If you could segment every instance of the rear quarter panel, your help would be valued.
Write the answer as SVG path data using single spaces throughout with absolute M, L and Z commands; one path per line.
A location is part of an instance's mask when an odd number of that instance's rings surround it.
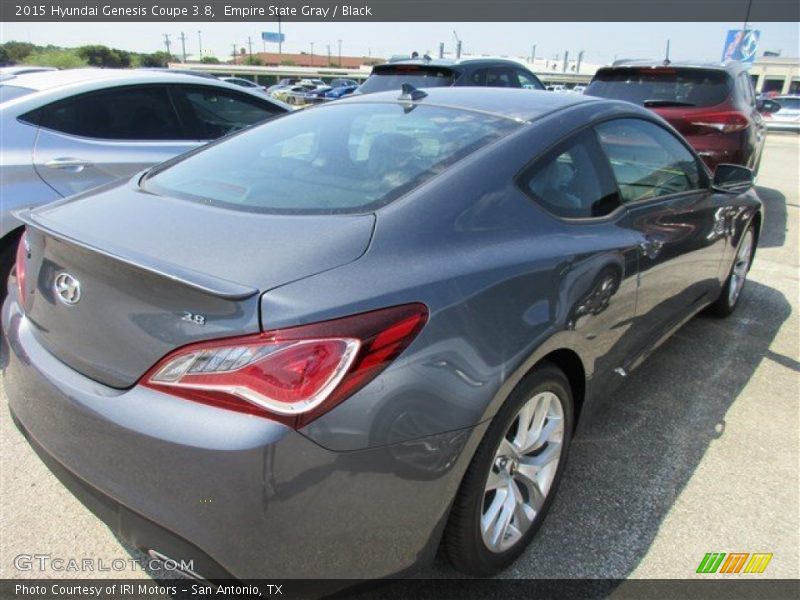
M 596 362 L 606 356 L 614 340 L 585 341 L 592 328 L 605 329 L 604 315 L 589 316 L 578 331 L 573 323 L 576 300 L 587 296 L 598 272 L 612 260 L 625 273 L 618 294 L 633 316 L 635 270 L 616 250 L 627 231 L 601 224 L 573 230 L 542 211 L 514 184 L 514 177 L 527 163 L 572 128 L 580 127 L 602 107 L 589 104 L 555 114 L 536 126 L 527 126 L 494 146 L 478 152 L 429 183 L 379 211 L 373 243 L 363 258 L 349 265 L 266 292 L 260 301 L 264 329 L 302 324 L 409 302 L 425 302 L 431 318 L 417 339 L 380 377 L 303 430 L 328 449 L 345 450 L 393 443 L 472 426 L 491 418 L 506 396 L 537 359 L 554 349 L 570 348 L 581 357 L 588 379 L 592 379 Z

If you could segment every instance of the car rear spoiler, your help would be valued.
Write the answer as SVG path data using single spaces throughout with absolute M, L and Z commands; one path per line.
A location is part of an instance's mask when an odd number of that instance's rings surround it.
M 144 271 L 166 278 L 212 296 L 228 300 L 243 300 L 259 293 L 258 289 L 185 268 L 153 256 L 146 256 L 130 250 L 113 247 L 113 243 L 104 248 L 100 248 L 90 243 L 76 239 L 65 232 L 57 230 L 46 223 L 46 219 L 30 209 L 21 209 L 11 214 L 26 225 L 49 236 L 121 262 Z

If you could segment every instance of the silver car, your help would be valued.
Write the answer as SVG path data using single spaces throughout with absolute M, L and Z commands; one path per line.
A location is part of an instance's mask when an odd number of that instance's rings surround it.
M 3 152 L 0 158 L 0 276 L 5 283 L 11 267 L 21 225 L 11 214 L 14 210 L 39 205 L 125 177 L 231 132 L 287 111 L 288 107 L 280 102 L 231 84 L 190 75 L 142 70 L 77 69 L 24 74 L 0 82 L 0 128 Z
M 786 96 L 778 96 L 771 99 L 780 105 L 780 109 L 770 115 L 764 120 L 768 130 L 776 130 L 800 132 L 800 96 L 796 95 L 788 95 Z

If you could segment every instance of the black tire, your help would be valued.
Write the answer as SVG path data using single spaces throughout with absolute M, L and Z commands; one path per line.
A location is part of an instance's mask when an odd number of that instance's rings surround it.
M 573 400 L 569 382 L 561 370 L 547 362 L 537 367 L 520 382 L 492 421 L 465 474 L 453 504 L 443 539 L 443 549 L 453 566 L 460 571 L 474 576 L 491 576 L 508 567 L 522 554 L 543 522 L 553 500 L 565 466 L 573 427 Z M 480 524 L 485 502 L 487 478 L 495 462 L 495 455 L 501 442 L 515 422 L 518 414 L 526 402 L 542 392 L 552 392 L 558 397 L 563 411 L 563 440 L 556 472 L 541 506 L 529 527 L 510 548 L 500 552 L 490 550 L 483 539 Z
M 708 315 L 718 318 L 724 318 L 730 316 L 735 310 L 741 297 L 741 293 L 746 282 L 746 278 L 742 279 L 738 292 L 732 295 L 732 289 L 736 284 L 735 271 L 740 263 L 740 253 L 743 249 L 743 245 L 749 237 L 751 243 L 746 268 L 744 275 L 749 271 L 755 249 L 755 233 L 752 225 L 748 225 L 747 229 L 743 233 L 736 250 L 736 255 L 725 283 L 722 288 L 719 296 L 705 311 Z
M 0 306 L 4 301 L 8 292 L 8 279 L 15 263 L 17 247 L 21 235 L 21 231 L 15 231 L 8 235 L 2 242 L 2 246 L 0 249 Z

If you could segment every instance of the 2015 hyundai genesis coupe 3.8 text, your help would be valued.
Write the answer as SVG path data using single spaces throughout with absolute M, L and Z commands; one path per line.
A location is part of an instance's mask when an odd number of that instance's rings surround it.
M 163 556 L 192 561 L 201 577 L 372 578 L 395 574 L 431 559 L 441 544 L 457 569 L 478 575 L 496 574 L 519 556 L 540 526 L 558 486 L 575 427 L 667 336 L 703 308 L 723 317 L 735 309 L 753 257 L 763 216 L 749 169 L 731 165 L 718 166 L 713 179 L 693 150 L 659 117 L 630 103 L 525 90 L 440 88 L 425 91 L 406 86 L 399 92 L 361 96 L 283 116 L 153 168 L 140 176 L 16 215 L 26 225 L 2 318 L 9 354 L 4 382 L 15 421 L 43 458 L 130 543 Z

